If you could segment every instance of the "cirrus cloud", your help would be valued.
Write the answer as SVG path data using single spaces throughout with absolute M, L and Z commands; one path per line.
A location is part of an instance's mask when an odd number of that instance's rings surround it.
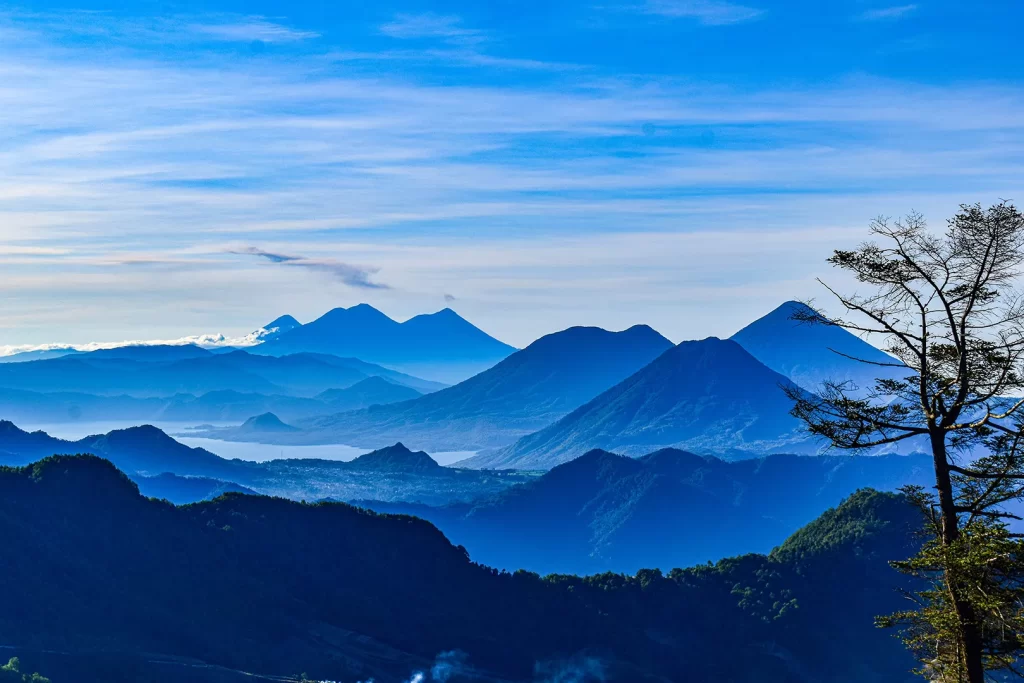
M 273 252 L 250 246 L 235 250 L 231 250 L 227 253 L 255 256 L 266 260 L 272 263 L 308 269 L 314 271 L 325 273 L 337 280 L 351 287 L 366 289 L 390 289 L 388 285 L 371 281 L 371 277 L 379 272 L 378 268 L 354 265 L 329 258 L 319 258 L 285 254 Z

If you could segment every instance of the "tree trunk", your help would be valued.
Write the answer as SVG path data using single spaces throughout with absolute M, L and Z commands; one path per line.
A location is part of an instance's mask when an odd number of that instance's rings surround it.
M 947 569 L 945 580 L 958 619 L 964 659 L 963 663 L 967 676 L 967 683 L 985 683 L 985 675 L 982 656 L 983 647 L 981 635 L 973 606 L 963 596 L 959 578 L 951 575 Z M 956 511 L 944 433 L 940 430 L 932 430 L 930 436 L 941 517 L 942 545 L 949 546 L 960 538 L 959 519 Z

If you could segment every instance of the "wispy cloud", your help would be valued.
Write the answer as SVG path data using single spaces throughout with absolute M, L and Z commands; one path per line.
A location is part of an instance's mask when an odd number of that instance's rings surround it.
M 319 37 L 319 33 L 311 31 L 300 30 L 270 21 L 262 17 L 254 16 L 235 21 L 206 23 L 193 23 L 188 25 L 188 29 L 192 32 L 214 40 L 227 41 L 240 41 L 244 42 L 257 41 L 272 43 L 295 42 Z
M 85 10 L 71 10 L 59 13 L 14 11 L 0 12 L 0 33 L 10 44 L 19 43 L 26 45 L 43 40 L 48 36 L 63 35 L 101 39 L 108 44 L 142 45 L 215 42 L 238 42 L 295 43 L 321 37 L 319 32 L 296 28 L 264 16 L 223 13 L 210 13 L 198 15 L 165 15 L 144 17 L 118 18 L 105 12 Z
M 889 21 L 901 19 L 907 16 L 917 10 L 918 5 L 914 4 L 906 4 L 908 5 L 892 6 L 868 10 L 858 15 L 859 19 L 865 21 Z
M 440 63 L 447 65 L 469 67 L 482 67 L 509 70 L 560 71 L 580 69 L 580 65 L 518 57 L 501 56 L 482 51 L 481 46 L 486 43 L 493 43 L 489 34 L 483 30 L 467 27 L 459 16 L 427 13 L 422 14 L 398 14 L 393 21 L 380 25 L 379 32 L 389 37 L 406 41 L 423 40 L 438 46 L 415 49 L 372 51 L 353 51 L 332 53 L 331 58 L 340 61 L 385 61 L 396 60 Z
M 231 251 L 228 253 L 241 254 L 263 258 L 272 263 L 309 269 L 314 271 L 326 273 L 341 282 L 352 287 L 364 289 L 389 289 L 388 285 L 371 281 L 370 277 L 379 272 L 379 268 L 353 265 L 329 258 L 317 258 L 277 253 L 268 251 L 254 247 L 247 247 Z
M 6 343 L 123 338 L 175 338 L 186 331 L 218 329 L 239 337 L 282 309 L 306 318 L 361 299 L 408 316 L 438 305 L 445 292 L 458 293 L 460 310 L 510 343 L 524 344 L 553 325 L 655 322 L 672 335 L 728 333 L 755 305 L 770 310 L 774 297 L 802 297 L 836 238 L 821 225 L 856 232 L 874 215 L 918 208 L 938 222 L 959 202 L 1017 195 L 1024 182 L 1024 91 L 1016 84 L 958 82 L 938 85 L 858 77 L 809 86 L 741 88 L 656 75 L 602 78 L 598 68 L 564 79 L 556 72 L 514 74 L 505 80 L 466 59 L 467 78 L 419 78 L 409 64 L 389 64 L 374 48 L 395 44 L 374 34 L 365 48 L 369 66 L 333 60 L 318 48 L 271 60 L 182 40 L 178 25 L 159 53 L 76 49 L 58 25 L 17 46 L 0 42 L 0 113 L 6 135 L 0 149 L 0 238 L 5 308 L 0 328 Z M 88 15 L 65 28 L 126 33 L 104 16 Z M 436 37 L 423 51 L 474 52 Z M 245 19 L 194 17 L 180 24 L 244 23 Z M 712 302 L 730 315 L 708 317 L 699 302 Z M 297 272 L 327 273 L 314 284 Z M 258 243 L 242 257 L 225 252 Z
M 480 67 L 509 70 L 546 71 L 579 71 L 586 68 L 578 64 L 539 60 L 526 58 L 502 57 L 483 53 L 475 49 L 457 48 L 442 48 L 444 49 L 388 50 L 373 52 L 343 51 L 329 53 L 328 60 L 339 62 L 382 62 L 397 61 L 444 64 L 449 66 Z
M 645 13 L 652 14 L 673 18 L 686 18 L 693 19 L 704 25 L 717 26 L 741 23 L 761 18 L 764 13 L 761 9 L 733 3 L 715 0 L 649 0 L 642 8 Z
M 399 14 L 392 21 L 380 26 L 380 32 L 390 37 L 400 39 L 439 39 L 447 42 L 461 44 L 475 44 L 485 40 L 485 32 L 464 26 L 460 17 L 451 15 L 440 15 L 432 13 L 422 14 Z

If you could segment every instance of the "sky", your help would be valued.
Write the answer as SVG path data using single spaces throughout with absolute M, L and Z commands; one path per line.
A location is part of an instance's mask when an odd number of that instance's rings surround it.
M 939 229 L 960 203 L 1024 200 L 1024 62 L 1017 32 L 1024 10 L 1018 2 L 683 0 L 360 2 L 91 2 L 0 3 L 0 347 L 245 334 L 287 312 L 304 323 L 337 306 L 368 302 L 399 320 L 448 306 L 493 335 L 519 347 L 544 334 L 578 324 L 618 329 L 645 322 L 675 341 L 729 334 L 788 299 L 827 301 L 815 278 L 842 283 L 824 261 L 833 249 L 860 243 L 872 218 L 920 211 Z

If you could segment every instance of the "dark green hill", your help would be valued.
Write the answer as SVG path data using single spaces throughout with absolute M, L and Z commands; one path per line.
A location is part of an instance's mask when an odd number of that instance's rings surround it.
M 153 476 L 135 475 L 131 477 L 138 487 L 141 493 L 147 497 L 167 500 L 175 504 L 185 504 L 207 500 L 211 500 L 227 493 L 242 493 L 256 495 L 254 490 L 229 482 L 202 477 L 189 477 L 166 473 Z
M 127 660 L 177 658 L 265 675 L 292 675 L 302 670 L 317 678 L 398 683 L 425 669 L 442 653 L 461 652 L 456 668 L 472 667 L 488 676 L 460 674 L 451 680 L 532 680 L 583 662 L 604 681 L 758 681 L 762 683 L 904 683 L 912 663 L 897 641 L 872 626 L 873 615 L 899 604 L 894 589 L 902 577 L 886 567 L 883 560 L 912 553 L 918 513 L 892 496 L 863 491 L 772 556 L 750 555 L 666 575 L 646 569 L 635 576 L 608 574 L 587 577 L 500 573 L 473 563 L 427 522 L 404 516 L 379 515 L 341 504 L 306 505 L 278 499 L 230 494 L 209 502 L 180 507 L 141 497 L 134 483 L 106 462 L 92 457 L 53 457 L 22 469 L 0 469 L 0 573 L 6 578 L 0 591 L 0 642 L 35 652 L 119 654 Z M 73 679 L 78 683 L 120 683 L 138 678 L 95 675 L 84 663 Z
M 379 511 L 412 514 L 434 522 L 453 542 L 464 545 L 476 560 L 504 569 L 526 568 L 534 571 L 584 573 L 607 570 L 632 572 L 644 567 L 670 568 L 722 558 L 742 552 L 767 552 L 800 527 L 862 487 L 892 490 L 907 484 L 928 485 L 931 460 L 925 456 L 810 456 L 776 455 L 731 463 L 674 449 L 666 449 L 635 459 L 596 449 L 536 479 L 474 502 L 438 508 L 400 503 L 356 502 Z

